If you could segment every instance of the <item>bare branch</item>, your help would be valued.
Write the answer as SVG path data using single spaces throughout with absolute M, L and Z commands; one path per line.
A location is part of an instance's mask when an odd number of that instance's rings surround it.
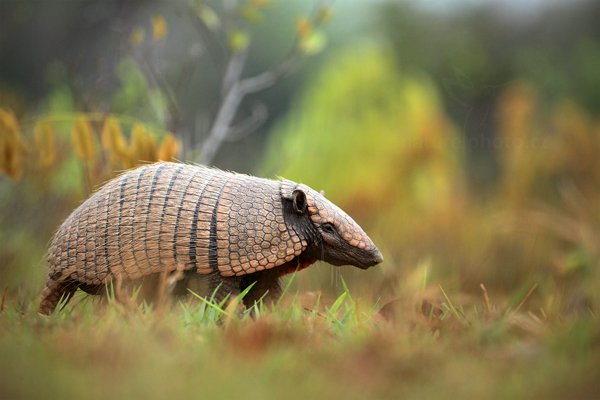
M 248 50 L 248 46 L 244 49 L 233 53 L 228 62 L 223 79 L 222 84 L 222 95 L 228 93 L 235 82 L 239 81 L 247 58 Z
M 202 145 L 200 152 L 200 161 L 207 164 L 211 163 L 218 150 L 231 132 L 231 123 L 242 101 L 247 94 L 254 93 L 265 89 L 273 85 L 280 79 L 286 76 L 292 71 L 300 57 L 299 53 L 294 50 L 287 57 L 274 67 L 256 76 L 235 81 L 225 95 L 219 109 L 208 136 Z M 229 62 L 234 62 L 232 58 Z
M 275 66 L 255 76 L 244 78 L 242 76 L 248 53 L 248 47 L 230 54 L 221 83 L 221 91 L 222 99 L 210 129 L 203 143 L 199 145 L 199 161 L 208 164 L 212 162 L 219 149 L 225 141 L 235 140 L 257 129 L 267 119 L 267 113 L 264 106 L 254 108 L 252 115 L 236 126 L 231 125 L 243 100 L 247 95 L 267 89 L 292 72 L 304 55 L 299 46 L 299 39 L 297 35 L 288 55 Z M 222 18 L 222 32 L 229 32 L 235 27 L 233 21 L 239 0 L 225 0 L 220 3 Z M 205 38 L 205 42 L 222 55 L 228 51 L 222 46 L 217 46 L 209 39 L 212 33 L 199 19 L 195 19 L 198 28 Z M 315 19 L 323 4 L 322 0 L 315 0 L 311 19 Z
M 200 161 L 207 164 L 211 163 L 218 150 L 228 134 L 230 124 L 244 96 L 240 91 L 239 87 L 239 83 L 235 83 L 225 96 L 220 106 L 208 136 L 202 144 L 200 151 Z
M 292 51 L 286 58 L 273 68 L 253 77 L 243 79 L 240 83 L 242 92 L 244 95 L 260 91 L 272 86 L 279 80 L 290 74 L 296 66 L 300 58 L 298 51 Z
M 253 132 L 263 124 L 266 120 L 268 116 L 268 110 L 266 106 L 262 103 L 256 103 L 253 108 L 251 115 L 246 118 L 235 126 L 230 127 L 226 140 L 230 142 L 240 140 L 246 136 Z

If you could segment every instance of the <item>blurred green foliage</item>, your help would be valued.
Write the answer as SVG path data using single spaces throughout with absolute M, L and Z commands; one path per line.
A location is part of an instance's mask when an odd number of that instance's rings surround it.
M 294 110 L 272 133 L 263 170 L 266 174 L 286 176 L 325 190 L 328 197 L 355 216 L 377 240 L 389 260 L 378 277 L 368 279 L 372 286 L 376 280 L 384 288 L 396 287 L 391 282 L 405 279 L 404 275 L 425 261 L 431 263 L 427 284 L 440 279 L 454 283 L 465 292 L 478 292 L 480 283 L 509 293 L 518 288 L 526 289 L 534 281 L 544 282 L 546 289 L 564 292 L 568 302 L 594 295 L 594 285 L 579 285 L 597 276 L 600 235 L 599 209 L 594 201 L 599 195 L 598 122 L 575 102 L 566 99 L 549 104 L 540 102 L 536 86 L 522 81 L 513 81 L 505 85 L 490 116 L 496 126 L 495 135 L 482 144 L 494 149 L 500 171 L 498 179 L 488 183 L 488 197 L 466 182 L 469 165 L 465 157 L 466 142 L 445 112 L 434 83 L 423 74 L 400 73 L 391 52 L 378 45 L 367 44 L 361 47 L 354 46 L 333 56 L 297 99 Z M 364 277 L 351 273 L 350 281 L 360 286 Z
M 279 309 L 263 311 L 257 320 L 230 321 L 221 329 L 194 297 L 172 307 L 127 310 L 117 304 L 103 305 L 79 293 L 69 307 L 45 320 L 33 315 L 45 272 L 45 246 L 62 219 L 96 187 L 115 173 L 142 160 L 172 158 L 181 144 L 164 130 L 171 123 L 199 130 L 221 99 L 218 84 L 222 71 L 200 58 L 208 49 L 193 44 L 197 34 L 172 3 L 95 1 L 44 4 L 25 0 L 13 8 L 0 1 L 0 165 L 4 174 L 0 179 L 0 348 L 1 394 L 33 398 L 48 394 L 79 397 L 106 381 L 91 397 L 239 396 L 282 397 L 301 384 L 294 397 L 396 398 L 404 397 L 549 398 L 589 397 L 597 393 L 600 286 L 600 31 L 598 1 L 554 2 L 529 14 L 501 9 L 496 3 L 446 10 L 424 9 L 415 2 L 336 3 L 336 19 L 326 27 L 329 50 L 292 79 L 241 104 L 246 111 L 256 102 L 264 102 L 272 114 L 265 129 L 226 146 L 215 165 L 263 176 L 283 176 L 321 189 L 360 223 L 383 251 L 385 263 L 368 271 L 330 267 L 320 263 L 296 275 Z M 304 3 L 248 0 L 238 9 L 241 20 L 225 42 L 234 53 L 250 48 L 246 70 L 249 77 L 280 59 L 296 34 L 305 53 L 319 53 L 325 44 L 323 31 L 306 22 Z M 143 58 L 158 60 L 157 69 L 180 86 L 181 119 L 169 121 L 173 99 L 132 57 L 131 47 Z M 196 13 L 211 31 L 224 23 L 207 2 L 194 1 Z
M 567 97 L 596 116 L 600 111 L 600 79 L 595 71 L 600 50 L 600 29 L 595 17 L 600 11 L 598 2 L 584 0 L 575 2 L 559 2 L 536 8 L 534 12 L 526 12 L 527 1 L 511 9 L 500 3 L 484 3 L 461 9 L 443 12 L 423 9 L 415 2 L 389 2 L 378 10 L 377 19 L 381 24 L 379 30 L 392 46 L 401 72 L 410 74 L 414 72 L 429 74 L 439 90 L 445 108 L 454 122 L 459 126 L 465 139 L 469 181 L 480 191 L 489 187 L 489 183 L 498 178 L 497 147 L 488 144 L 494 140 L 495 122 L 493 114 L 503 89 L 514 80 L 522 80 L 534 86 L 540 95 L 540 107 L 546 112 L 555 104 Z
M 294 112 L 273 131 L 264 172 L 271 175 L 274 171 L 290 179 L 302 180 L 309 184 L 326 189 L 331 198 L 346 196 L 340 200 L 343 207 L 345 199 L 352 198 L 361 203 L 357 210 L 372 208 L 375 204 L 382 205 L 388 200 L 388 207 L 396 208 L 404 201 L 403 207 L 410 206 L 427 209 L 448 201 L 455 185 L 460 184 L 459 160 L 462 152 L 460 141 L 441 108 L 436 89 L 426 77 L 400 77 L 389 52 L 365 45 L 362 49 L 333 55 L 330 62 L 312 81 L 294 107 Z M 403 185 L 393 184 L 402 178 Z
M 360 223 L 369 227 L 369 232 L 383 248 L 387 258 L 393 265 L 396 260 L 395 254 L 404 253 L 407 248 L 416 256 L 410 260 L 418 263 L 422 253 L 415 246 L 427 247 L 419 234 L 425 227 L 423 218 L 431 218 L 461 205 L 464 185 L 461 168 L 462 142 L 443 111 L 434 85 L 424 76 L 399 76 L 391 53 L 377 46 L 366 44 L 359 48 L 340 52 L 330 57 L 330 63 L 314 78 L 295 105 L 295 112 L 275 128 L 265 161 L 264 174 L 279 175 L 306 183 L 318 189 L 324 189 L 327 196 L 355 217 Z M 427 231 L 430 238 L 437 238 L 438 232 Z M 370 278 L 354 275 L 354 282 Z
M 167 118 L 167 102 L 163 93 L 159 90 L 150 86 L 137 64 L 132 59 L 125 59 L 118 64 L 116 72 L 120 82 L 119 90 L 114 93 L 111 103 L 111 109 L 113 113 L 128 115 L 135 115 L 140 119 L 159 126 L 165 126 Z

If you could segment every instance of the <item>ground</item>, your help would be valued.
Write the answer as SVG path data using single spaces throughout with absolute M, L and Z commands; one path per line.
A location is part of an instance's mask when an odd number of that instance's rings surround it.
M 49 317 L 37 316 L 35 300 L 3 296 L 0 317 L 0 397 L 5 398 L 278 398 L 302 399 L 313 398 L 478 398 L 600 398 L 600 325 L 590 310 L 561 315 L 528 309 L 528 292 L 514 309 L 500 307 L 483 289 L 480 300 L 454 295 L 439 287 L 437 293 L 398 299 L 383 304 L 370 304 L 352 296 L 347 287 L 337 299 L 325 300 L 317 293 L 285 293 L 279 304 L 255 308 L 241 315 L 235 304 L 224 308 L 193 296 L 182 300 L 169 300 L 153 306 L 117 300 L 109 294 L 106 300 L 97 300 L 80 294 L 67 306 Z

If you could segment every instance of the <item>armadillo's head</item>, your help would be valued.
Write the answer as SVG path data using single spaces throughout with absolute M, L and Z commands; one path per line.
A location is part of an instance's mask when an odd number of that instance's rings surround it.
M 313 259 L 319 259 L 334 265 L 352 265 L 364 269 L 383 262 L 383 256 L 373 242 L 356 222 L 342 210 L 319 193 L 304 184 L 299 184 L 294 186 L 288 199 L 291 204 L 290 211 L 295 214 L 294 218 L 290 218 L 293 222 L 295 228 L 308 243 L 305 255 Z

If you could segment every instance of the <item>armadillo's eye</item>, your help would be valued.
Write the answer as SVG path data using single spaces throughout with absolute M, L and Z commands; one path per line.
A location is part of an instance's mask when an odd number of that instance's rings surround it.
M 335 233 L 335 229 L 333 225 L 330 223 L 324 223 L 322 226 L 323 231 L 330 234 L 334 234 Z

